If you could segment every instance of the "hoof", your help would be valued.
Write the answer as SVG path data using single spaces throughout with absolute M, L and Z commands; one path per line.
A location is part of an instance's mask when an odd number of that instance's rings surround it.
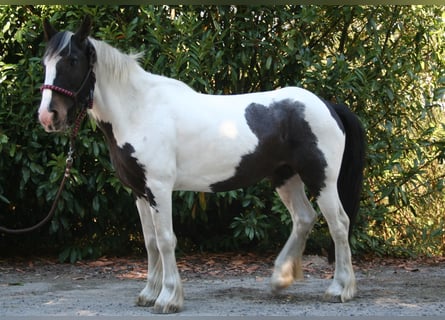
M 335 295 L 335 296 L 325 293 L 324 298 L 323 296 L 323 301 L 330 303 L 341 303 L 343 302 L 340 295 Z
M 155 314 L 166 314 L 177 313 L 181 311 L 182 309 L 182 305 L 178 305 L 170 304 L 165 305 L 165 306 L 158 304 L 155 303 L 153 309 L 150 311 Z
M 276 293 L 292 285 L 295 281 L 299 281 L 303 280 L 303 274 L 300 265 L 299 261 L 285 264 L 280 268 L 276 268 L 272 276 L 271 283 L 272 293 Z
M 290 286 L 293 282 L 293 280 L 291 281 L 278 281 L 276 280 L 271 282 L 271 288 L 272 294 L 277 294 L 281 291 L 285 289 Z
M 155 305 L 155 300 L 151 299 L 147 299 L 147 298 L 143 296 L 139 296 L 137 300 L 136 299 L 136 304 L 137 306 L 146 307 L 151 307 Z
M 151 312 L 157 314 L 168 314 L 180 312 L 183 308 L 184 300 L 183 295 L 183 291 L 182 286 L 178 286 L 174 290 L 170 291 L 164 288 L 156 300 L 152 309 L 151 308 Z
M 341 302 L 343 303 L 353 299 L 356 293 L 356 291 L 355 280 L 351 283 L 345 288 L 338 283 L 338 282 L 334 280 L 334 281 L 331 285 L 326 292 L 324 296 L 324 300 L 330 302 Z

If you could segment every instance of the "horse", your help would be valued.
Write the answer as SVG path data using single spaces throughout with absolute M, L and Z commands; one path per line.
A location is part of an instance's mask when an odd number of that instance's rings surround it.
M 140 306 L 149 306 L 154 313 L 174 313 L 183 310 L 184 296 L 175 256 L 176 239 L 172 225 L 172 191 L 179 190 L 217 192 L 246 187 L 263 179 L 269 179 L 292 217 L 293 226 L 290 236 L 275 261 L 271 281 L 272 290 L 276 291 L 287 287 L 303 276 L 301 262 L 306 239 L 315 222 L 317 214 L 307 196 L 314 198 L 327 223 L 335 246 L 335 275 L 325 294 L 327 298 L 343 302 L 352 299 L 357 294 L 348 235 L 350 222 L 357 213 L 363 176 L 364 130 L 357 116 L 344 105 L 328 102 L 307 90 L 299 87 L 287 87 L 265 92 L 230 95 L 211 95 L 197 92 L 183 82 L 148 72 L 138 64 L 139 54 L 126 54 L 106 43 L 91 37 L 92 19 L 86 16 L 75 33 L 68 31 L 58 32 L 46 18 L 43 23 L 44 36 L 47 43 L 43 61 L 45 72 L 41 103 L 38 112 L 39 121 L 47 132 L 59 132 L 68 129 L 75 121 L 76 113 L 87 111 L 103 133 L 109 149 L 111 161 L 121 182 L 132 190 L 140 218 L 148 257 L 148 281 L 135 302 Z

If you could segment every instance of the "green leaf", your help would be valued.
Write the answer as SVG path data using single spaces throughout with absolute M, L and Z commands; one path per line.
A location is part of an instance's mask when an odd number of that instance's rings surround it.
M 4 34 L 9 30 L 11 25 L 10 21 L 7 21 L 3 27 L 2 32 Z
M 9 205 L 11 203 L 10 200 L 9 200 L 4 196 L 1 194 L 0 195 L 0 200 L 5 203 Z
M 272 63 L 273 59 L 272 61 L 272 56 L 269 56 L 266 61 L 266 69 L 269 70 L 270 70 Z
M 96 196 L 94 196 L 92 203 L 92 207 L 95 212 L 99 212 L 100 207 L 100 203 L 99 198 L 96 194 Z

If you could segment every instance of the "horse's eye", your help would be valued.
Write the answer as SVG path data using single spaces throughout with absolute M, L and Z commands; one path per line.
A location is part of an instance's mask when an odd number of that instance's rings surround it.
M 78 58 L 73 56 L 74 57 L 70 57 L 69 62 L 71 66 L 76 66 L 78 63 Z

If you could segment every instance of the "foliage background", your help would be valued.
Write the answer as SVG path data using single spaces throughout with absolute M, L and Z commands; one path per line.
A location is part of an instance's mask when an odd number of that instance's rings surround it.
M 201 92 L 224 94 L 252 92 L 291 85 L 302 86 L 328 99 L 348 104 L 361 119 L 366 129 L 368 142 L 367 163 L 360 215 L 351 242 L 355 255 L 370 253 L 397 256 L 444 255 L 445 247 L 444 186 L 445 132 L 443 120 L 445 84 L 445 7 L 422 6 L 91 6 L 0 6 L 0 211 L 0 224 L 15 227 L 29 226 L 44 216 L 49 209 L 64 169 L 67 135 L 45 134 L 35 118 L 40 99 L 39 87 L 44 77 L 40 60 L 44 51 L 41 21 L 46 16 L 61 30 L 75 30 L 85 14 L 94 16 L 94 37 L 104 40 L 126 52 L 145 52 L 141 64 L 149 71 L 179 79 Z M 61 260 L 74 260 L 106 254 L 119 255 L 144 252 L 140 225 L 131 194 L 122 187 L 114 175 L 103 138 L 92 122 L 85 124 L 80 132 L 72 179 L 64 191 L 56 216 L 51 223 L 36 232 L 18 237 L 0 234 L 0 254 L 58 253 Z M 199 250 L 278 249 L 286 240 L 290 230 L 290 218 L 268 183 L 264 181 L 246 189 L 217 194 L 178 192 L 173 195 L 175 227 L 180 251 Z M 319 219 L 306 248 L 317 253 L 327 246 L 329 239 L 325 222 Z

